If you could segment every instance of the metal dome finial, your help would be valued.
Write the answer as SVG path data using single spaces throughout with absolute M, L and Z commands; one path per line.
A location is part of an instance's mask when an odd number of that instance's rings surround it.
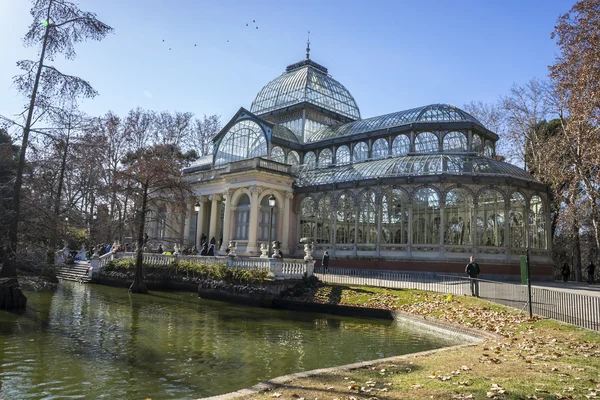
M 309 60 L 310 58 L 310 31 L 308 31 L 308 36 L 306 52 L 306 59 Z

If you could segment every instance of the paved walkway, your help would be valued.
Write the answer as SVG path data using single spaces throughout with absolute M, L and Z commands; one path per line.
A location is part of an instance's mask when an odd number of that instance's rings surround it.
M 600 297 L 600 283 L 598 283 L 591 285 L 584 282 L 575 282 L 571 281 L 567 282 L 557 281 L 553 281 L 549 282 L 536 282 L 532 284 L 532 286 L 544 288 L 549 288 L 566 292 L 577 294 L 596 296 Z

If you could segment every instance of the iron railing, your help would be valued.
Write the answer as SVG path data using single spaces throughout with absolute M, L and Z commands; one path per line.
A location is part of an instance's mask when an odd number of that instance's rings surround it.
M 464 276 L 430 273 L 418 273 L 398 271 L 355 269 L 329 267 L 326 272 L 322 267 L 315 267 L 315 275 L 321 280 L 328 283 L 382 287 L 396 289 L 413 289 L 457 295 L 470 295 L 470 278 Z M 600 331 L 600 296 L 573 293 L 558 289 L 544 288 L 533 286 L 531 306 L 534 314 L 544 317 L 553 319 L 591 330 Z M 480 297 L 489 301 L 525 311 L 529 304 L 528 299 L 527 286 L 515 283 L 500 282 L 481 279 L 477 279 Z

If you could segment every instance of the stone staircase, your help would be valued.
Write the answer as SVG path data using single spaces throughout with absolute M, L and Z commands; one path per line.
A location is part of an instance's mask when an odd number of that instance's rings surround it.
M 56 274 L 57 278 L 65 280 L 74 281 L 83 283 L 87 283 L 91 281 L 91 278 L 87 274 L 88 269 L 90 266 L 89 262 L 79 261 L 72 265 L 67 265 L 63 264 L 56 267 Z

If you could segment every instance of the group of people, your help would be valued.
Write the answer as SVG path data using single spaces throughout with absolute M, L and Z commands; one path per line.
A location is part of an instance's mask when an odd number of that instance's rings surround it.
M 587 276 L 587 280 L 588 284 L 595 284 L 595 266 L 592 261 L 586 268 Z M 569 265 L 565 262 L 561 270 L 562 277 L 564 282 L 568 282 L 571 272 Z

